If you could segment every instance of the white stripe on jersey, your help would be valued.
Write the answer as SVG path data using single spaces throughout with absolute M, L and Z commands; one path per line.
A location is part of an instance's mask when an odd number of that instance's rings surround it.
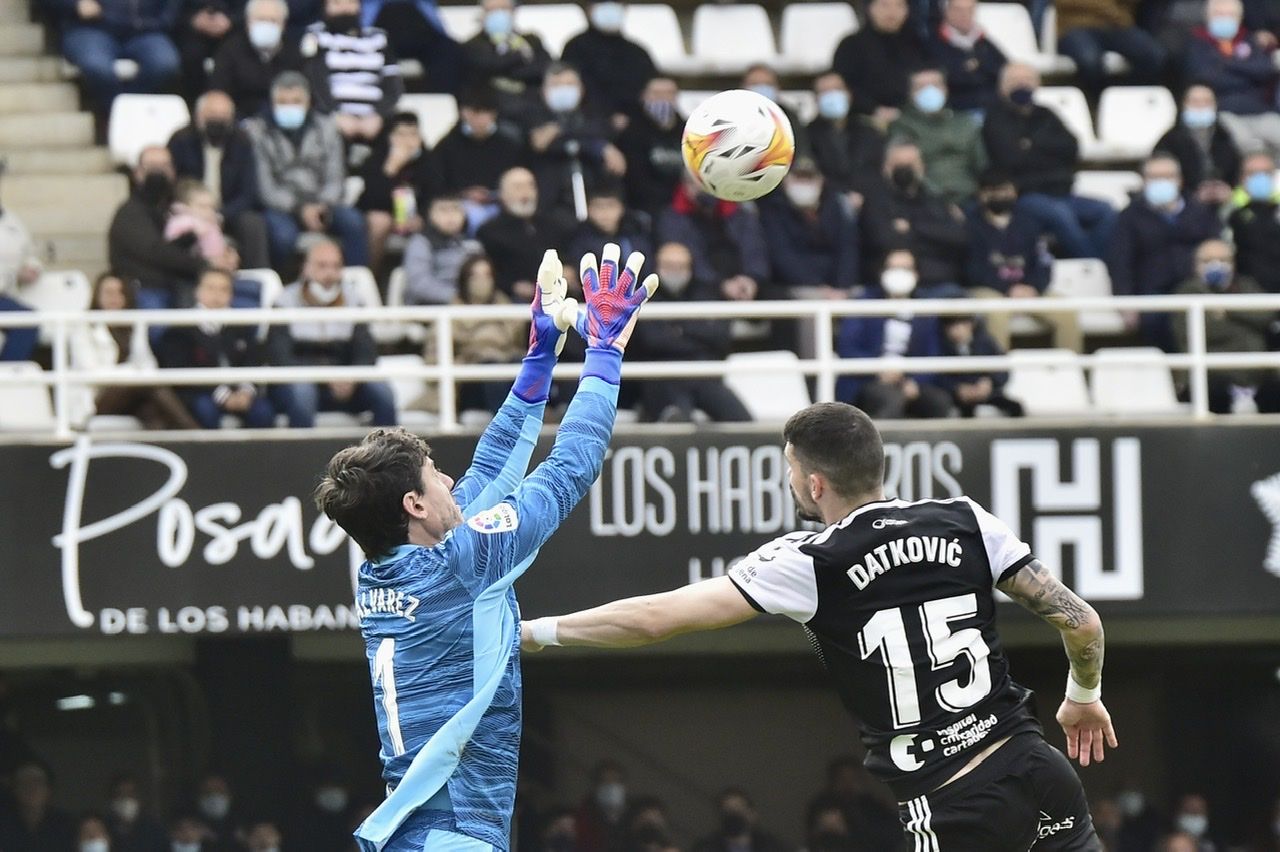
M 908 810 L 912 817 L 906 826 L 907 833 L 913 838 L 913 852 L 941 852 L 937 837 L 931 827 L 932 812 L 926 796 L 922 796 L 907 803 Z

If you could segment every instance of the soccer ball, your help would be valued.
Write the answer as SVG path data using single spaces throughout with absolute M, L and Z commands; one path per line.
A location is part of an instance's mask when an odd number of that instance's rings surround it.
M 683 159 L 690 174 L 701 189 L 723 200 L 737 202 L 753 200 L 767 194 L 777 187 L 791 166 L 795 149 L 794 135 L 789 120 L 780 108 L 768 98 L 750 90 L 728 90 L 714 95 L 695 108 L 685 124 L 682 139 Z

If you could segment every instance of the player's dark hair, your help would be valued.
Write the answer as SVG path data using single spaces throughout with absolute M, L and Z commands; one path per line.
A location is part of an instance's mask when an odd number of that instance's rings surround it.
M 852 498 L 877 493 L 883 483 L 885 461 L 883 444 L 877 428 L 866 413 L 852 405 L 838 402 L 827 402 L 812 405 L 798 411 L 785 424 L 783 433 L 803 471 L 821 473 L 840 496 Z
M 409 518 L 403 507 L 403 495 L 408 492 L 425 492 L 422 469 L 431 451 L 425 440 L 403 429 L 379 429 L 371 433 L 359 444 L 340 451 L 332 457 L 314 493 L 316 507 L 333 520 L 354 539 L 368 558 L 374 559 L 407 542 Z

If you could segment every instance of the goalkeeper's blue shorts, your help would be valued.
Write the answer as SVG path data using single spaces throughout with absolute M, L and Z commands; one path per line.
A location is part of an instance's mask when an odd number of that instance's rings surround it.
M 445 830 L 431 829 L 427 835 L 421 852 L 493 852 L 494 847 L 490 843 L 465 835 Z

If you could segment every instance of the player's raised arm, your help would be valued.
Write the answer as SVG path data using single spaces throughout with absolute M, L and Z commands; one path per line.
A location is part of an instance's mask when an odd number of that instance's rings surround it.
M 1104 759 L 1104 746 L 1119 747 L 1109 714 L 1101 700 L 1101 677 L 1104 653 L 1104 633 L 1100 618 L 1092 607 L 1054 577 L 1042 563 L 1034 559 L 998 584 L 998 588 L 1028 610 L 1041 617 L 1060 631 L 1070 664 L 1066 696 L 1056 716 L 1066 735 L 1068 756 L 1079 761 L 1082 767 Z
M 725 628 L 748 620 L 759 614 L 727 577 L 719 577 L 663 593 L 619 600 L 602 606 L 563 616 L 539 618 L 522 624 L 522 648 L 526 651 L 537 651 L 549 645 L 619 648 L 653 644 L 687 633 Z
M 576 319 L 577 301 L 567 297 L 562 265 L 555 250 L 547 249 L 537 275 L 537 286 L 532 302 L 529 348 L 511 392 L 480 438 L 471 465 L 453 489 L 454 498 L 465 517 L 492 505 L 512 490 L 524 476 L 541 428 L 551 385 L 552 371 L 564 344 L 564 334 Z

